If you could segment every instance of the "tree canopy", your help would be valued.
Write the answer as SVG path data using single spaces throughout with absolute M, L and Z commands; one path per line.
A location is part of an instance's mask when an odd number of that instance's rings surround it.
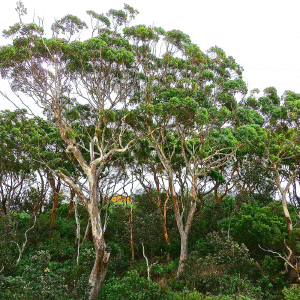
M 134 215 L 136 210 L 141 224 L 143 208 L 131 201 L 123 208 L 110 208 L 110 200 L 118 187 L 127 197 L 134 197 L 134 186 L 139 182 L 143 190 L 158 210 L 159 215 L 145 199 L 143 203 L 160 223 L 160 227 L 153 226 L 164 239 L 168 261 L 172 255 L 173 238 L 179 245 L 177 251 L 178 261 L 176 280 L 188 280 L 187 266 L 192 266 L 187 245 L 193 236 L 193 222 L 209 211 L 209 197 L 213 197 L 218 204 L 230 194 L 235 197 L 238 215 L 217 220 L 237 241 L 224 237 L 224 233 L 210 233 L 208 238 L 225 249 L 234 248 L 239 252 L 236 264 L 242 256 L 244 263 L 255 269 L 245 247 L 238 244 L 244 242 L 240 232 L 254 232 L 247 246 L 257 253 L 256 244 L 278 247 L 280 252 L 285 245 L 291 255 L 285 259 L 286 267 L 299 273 L 297 266 L 298 224 L 293 209 L 288 206 L 288 194 L 293 186 L 296 191 L 299 177 L 299 95 L 288 90 L 280 99 L 274 87 L 265 88 L 263 96 L 257 97 L 254 90 L 247 96 L 248 90 L 242 76 L 242 67 L 219 47 L 215 46 L 204 52 L 184 33 L 179 30 L 167 31 L 160 27 L 140 25 L 129 26 L 138 11 L 126 4 L 123 10 L 112 9 L 105 15 L 90 10 L 86 12 L 91 19 L 90 29 L 86 22 L 70 14 L 54 22 L 51 27 L 52 35 L 47 34 L 48 30 L 37 23 L 22 23 L 27 9 L 18 1 L 17 11 L 21 21 L 3 31 L 3 35 L 13 43 L 0 47 L 0 73 L 2 78 L 8 81 L 13 92 L 24 98 L 29 97 L 43 110 L 44 118 L 28 118 L 25 110 L 3 111 L 0 115 L 0 157 L 1 216 L 10 218 L 10 209 L 16 206 L 21 192 L 32 178 L 36 178 L 39 194 L 32 211 L 33 216 L 44 207 L 40 200 L 46 197 L 46 185 L 52 186 L 53 202 L 50 219 L 53 228 L 60 197 L 67 186 L 69 199 L 68 221 L 74 204 L 78 250 L 80 246 L 80 218 L 78 214 L 77 199 L 81 202 L 86 228 L 84 241 L 92 240 L 94 263 L 89 278 L 90 290 L 88 299 L 97 299 L 108 269 L 112 249 L 106 239 L 110 213 L 116 227 L 122 226 L 124 215 L 128 216 L 132 265 L 134 261 Z M 269 205 L 270 198 L 275 195 L 275 185 L 279 191 L 289 237 L 288 244 L 282 243 L 286 236 L 282 231 L 282 216 L 277 217 L 276 222 L 270 221 L 272 205 L 265 208 L 251 202 L 261 198 L 264 205 Z M 211 253 L 216 269 L 222 270 L 224 261 L 220 262 L 215 248 Z M 203 247 L 212 247 L 202 240 L 206 246 L 193 244 L 197 254 L 203 253 Z M 141 240 L 149 278 L 151 269 Z M 207 265 L 208 258 L 193 261 L 197 265 Z M 260 231 L 271 241 L 265 243 Z M 27 234 L 32 225 L 25 233 L 24 249 L 27 242 Z M 196 277 L 188 285 L 204 279 Z M 176 226 L 178 231 L 175 235 L 171 227 Z M 278 234 L 277 238 L 271 243 L 273 234 Z M 49 261 L 48 254 L 39 253 Z M 119 214 L 121 223 L 114 217 Z M 290 281 L 294 278 L 290 270 Z M 253 210 L 260 213 L 253 216 Z M 151 218 L 144 217 L 151 223 Z

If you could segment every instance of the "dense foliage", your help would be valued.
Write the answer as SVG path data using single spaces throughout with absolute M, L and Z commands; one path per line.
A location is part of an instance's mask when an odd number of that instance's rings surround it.
M 7 299 L 230 299 L 298 299 L 300 295 L 299 281 L 300 225 L 299 217 L 300 141 L 299 137 L 300 95 L 290 91 L 279 97 L 274 87 L 266 88 L 260 97 L 254 89 L 249 95 L 242 77 L 242 68 L 220 48 L 214 46 L 205 53 L 183 32 L 142 25 L 128 26 L 138 12 L 126 3 L 123 10 L 111 10 L 105 15 L 90 11 L 91 25 L 89 38 L 81 39 L 80 34 L 89 27 L 76 16 L 68 15 L 52 24 L 52 37 L 47 37 L 44 28 L 34 23 L 24 24 L 26 10 L 20 0 L 17 5 L 20 22 L 3 31 L 4 36 L 12 40 L 12 44 L 0 47 L 0 73 L 19 97 L 29 97 L 44 110 L 44 118 L 32 116 L 32 110 L 0 111 L 0 299 Z

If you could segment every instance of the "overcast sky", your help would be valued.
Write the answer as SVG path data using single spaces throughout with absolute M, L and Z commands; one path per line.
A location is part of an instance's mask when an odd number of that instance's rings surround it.
M 87 22 L 90 21 L 85 11 L 92 10 L 98 13 L 106 13 L 110 8 L 122 9 L 125 2 L 139 11 L 135 23 L 140 24 L 160 26 L 167 30 L 178 29 L 190 35 L 192 42 L 198 44 L 202 51 L 206 51 L 212 46 L 216 45 L 224 50 L 227 55 L 233 56 L 244 69 L 243 77 L 247 84 L 249 91 L 257 87 L 262 91 L 265 87 L 274 86 L 281 96 L 285 90 L 291 90 L 300 94 L 300 50 L 299 1 L 293 0 L 278 1 L 274 0 L 253 0 L 249 1 L 237 0 L 193 1 L 189 0 L 181 1 L 157 0 L 144 1 L 138 0 L 113 0 L 109 1 L 93 0 L 76 1 L 66 0 L 24 0 L 23 2 L 28 11 L 27 22 L 31 21 L 34 13 L 43 18 L 46 26 L 50 27 L 54 19 L 59 19 L 68 14 L 76 15 Z M 0 11 L 0 32 L 19 21 L 15 11 L 16 1 L 6 0 Z M 0 109 L 14 109 L 9 102 L 0 96 Z M 9 94 L 9 88 L 4 82 L 0 80 L 0 90 Z M 9 42 L 0 36 L 0 45 L 4 45 Z

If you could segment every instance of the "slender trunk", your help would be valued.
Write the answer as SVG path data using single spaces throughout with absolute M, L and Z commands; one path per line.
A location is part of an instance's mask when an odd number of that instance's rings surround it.
M 40 194 L 34 206 L 32 216 L 34 217 L 38 210 L 41 205 L 42 201 L 44 197 L 44 191 L 45 187 L 44 184 L 44 180 L 39 170 L 38 171 L 38 172 L 40 176 L 41 185 L 41 189 Z
M 272 166 L 275 172 L 275 181 L 278 188 L 281 194 L 282 200 L 282 205 L 284 214 L 286 218 L 287 224 L 287 229 L 290 234 L 293 229 L 293 227 L 292 222 L 288 208 L 286 199 L 286 195 L 289 189 L 291 184 L 292 184 L 298 173 L 300 168 L 300 162 L 299 164 L 296 169 L 296 170 L 293 171 L 292 175 L 289 180 L 287 184 L 284 189 L 282 188 L 281 184 L 281 180 L 279 171 L 276 165 L 274 164 L 272 164 Z
M 155 201 L 153 194 L 152 194 L 151 198 L 154 204 L 158 207 L 159 211 L 159 212 L 162 216 L 162 225 L 164 237 L 166 242 L 169 247 L 170 243 L 170 242 L 167 229 L 167 213 L 168 209 L 167 204 L 169 200 L 168 190 L 167 192 L 165 188 L 165 190 L 167 197 L 164 203 L 163 208 L 162 207 L 161 195 L 160 193 L 159 186 L 158 181 L 156 185 L 157 189 L 158 197 L 158 201 L 159 202 Z M 169 263 L 170 259 L 170 255 L 168 251 L 167 253 L 167 260 Z M 157 181 L 157 178 L 156 179 Z
M 77 203 L 75 199 L 74 207 L 75 212 L 76 228 L 76 234 L 77 250 L 77 257 L 76 262 L 77 260 L 77 266 L 79 263 L 80 247 L 80 221 L 77 207 Z
M 282 205 L 284 214 L 286 219 L 287 224 L 287 228 L 289 235 L 292 232 L 293 228 L 292 222 L 289 211 L 287 206 L 286 197 L 286 192 L 282 192 L 284 193 L 281 193 L 282 197 Z
M 97 191 L 96 186 L 97 188 L 96 176 L 90 175 L 89 181 L 90 183 L 90 202 L 87 206 L 90 218 L 93 239 L 95 250 L 95 262 L 92 271 L 90 275 L 89 282 L 92 288 L 91 288 L 89 300 L 96 300 L 105 279 L 108 267 L 108 263 L 110 254 L 110 248 L 106 247 L 104 237 L 104 233 L 100 217 L 98 206 Z
M 82 241 L 83 244 L 89 241 L 92 241 L 93 238 L 92 235 L 91 225 L 90 218 L 88 220 L 88 224 L 87 224 L 84 237 Z
M 60 183 L 60 178 L 58 178 L 58 181 L 56 186 L 55 183 L 54 177 L 51 176 L 49 179 L 51 187 L 53 191 L 54 198 L 52 210 L 50 217 L 50 225 L 53 226 L 54 226 L 55 222 L 55 219 L 56 211 L 59 199 Z
M 134 248 L 133 237 L 133 233 L 132 218 L 132 213 L 133 211 L 131 206 L 129 216 L 130 233 L 130 237 L 131 251 L 132 256 L 131 260 L 131 264 L 133 265 L 135 253 Z
M 164 203 L 163 210 L 163 230 L 165 239 L 168 246 L 170 245 L 170 242 L 167 230 L 167 204 L 169 200 L 169 195 Z M 167 252 L 167 262 L 171 261 L 170 260 L 170 254 L 168 250 Z
M 167 203 L 169 199 L 169 198 L 168 196 L 164 204 L 163 215 L 163 226 L 164 236 L 166 241 L 169 246 L 170 243 L 169 238 L 167 230 Z
M 276 165 L 272 165 L 276 175 L 275 178 L 275 180 L 276 184 L 280 192 L 282 200 L 281 199 L 284 214 L 286 219 L 288 232 L 289 234 L 292 230 L 293 229 L 292 222 L 288 208 L 286 200 L 286 195 L 290 185 L 292 182 L 292 177 L 290 180 L 284 190 L 281 185 L 280 175 Z
M 280 192 L 281 196 L 281 200 L 284 214 L 286 219 L 287 225 L 288 234 L 290 235 L 294 229 L 288 208 L 286 198 L 288 192 L 291 184 L 292 184 L 294 179 L 299 171 L 300 165 L 298 165 L 297 169 L 293 173 L 290 179 L 284 189 L 282 188 L 281 183 L 279 171 L 274 163 L 273 168 L 275 172 L 275 181 Z M 297 251 L 296 247 L 296 243 L 297 242 L 293 241 L 289 248 L 286 243 L 286 247 L 289 251 L 289 255 L 285 260 L 285 264 L 286 272 L 288 273 L 290 282 L 299 282 L 300 279 L 299 274 L 298 259 L 296 255 Z
M 67 223 L 69 223 L 71 219 L 71 215 L 73 207 L 74 202 L 73 200 L 75 196 L 75 190 L 73 189 L 71 189 L 70 201 L 68 210 Z

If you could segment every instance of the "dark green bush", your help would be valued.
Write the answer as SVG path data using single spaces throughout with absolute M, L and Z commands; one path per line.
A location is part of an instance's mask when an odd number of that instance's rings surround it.
M 111 278 L 105 282 L 100 294 L 99 299 L 108 300 L 167 300 L 168 298 L 167 294 L 162 291 L 161 287 L 157 284 L 149 280 L 140 277 L 136 271 L 128 272 L 128 275 L 121 279 L 117 278 Z
M 192 290 L 195 289 L 203 294 L 210 293 L 216 295 L 220 294 L 235 295 L 241 295 L 260 298 L 262 294 L 260 288 L 254 286 L 251 280 L 256 280 L 259 275 L 259 266 L 250 258 L 248 250 L 244 244 L 240 245 L 224 232 L 219 233 L 214 232 L 209 234 L 205 240 L 200 240 L 195 247 L 196 250 L 188 256 L 184 270 L 183 278 L 188 289 Z
M 286 221 L 282 212 L 277 208 L 282 204 L 273 202 L 265 206 L 257 202 L 250 204 L 246 204 L 239 213 L 231 218 L 222 220 L 219 224 L 220 228 L 226 231 L 230 230 L 230 234 L 237 242 L 245 244 L 250 251 L 262 254 L 263 252 L 258 245 L 268 249 L 272 249 L 275 251 L 282 251 L 284 247 L 284 240 L 286 237 Z

